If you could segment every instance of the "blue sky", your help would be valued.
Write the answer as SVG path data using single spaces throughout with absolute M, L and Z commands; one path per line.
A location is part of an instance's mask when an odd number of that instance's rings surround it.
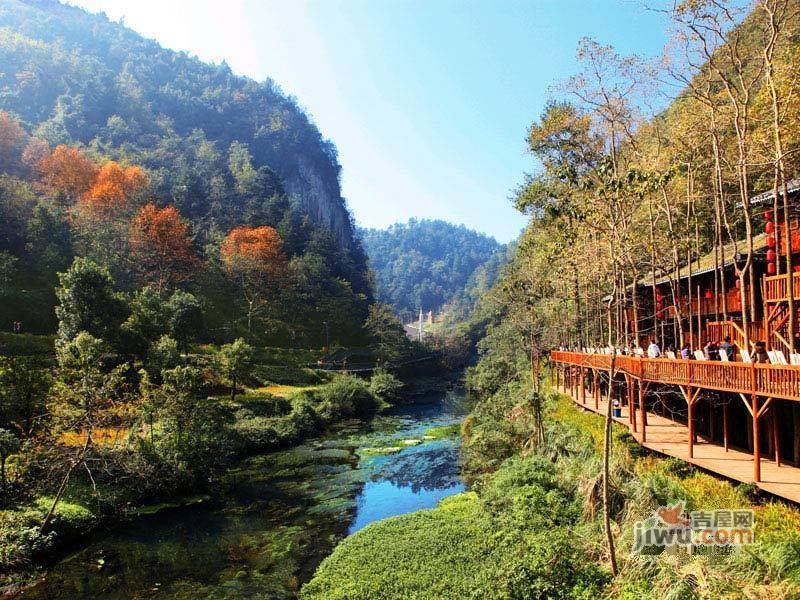
M 623 52 L 651 56 L 659 53 L 667 35 L 662 17 L 644 10 L 638 2 L 622 0 L 498 0 L 470 1 L 442 0 L 164 0 L 69 0 L 93 12 L 101 11 L 164 45 L 217 63 L 225 59 L 235 72 L 260 80 L 271 77 L 312 115 L 323 134 L 337 145 L 343 170 L 343 193 L 361 226 L 381 227 L 413 217 L 441 218 L 488 233 L 504 243 L 516 237 L 526 221 L 511 207 L 510 192 L 537 166 L 525 150 L 525 130 L 544 108 L 551 86 L 576 71 L 575 50 L 580 37 L 590 36 Z

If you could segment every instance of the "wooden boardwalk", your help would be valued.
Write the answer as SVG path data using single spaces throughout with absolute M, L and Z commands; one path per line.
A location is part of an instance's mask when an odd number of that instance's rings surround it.
M 621 406 L 621 416 L 616 421 L 626 426 L 639 443 L 651 450 L 669 456 L 678 458 L 710 472 L 716 473 L 735 481 L 754 484 L 764 491 L 796 503 L 800 503 L 800 469 L 783 463 L 779 467 L 770 459 L 761 457 L 761 481 L 753 482 L 753 455 L 731 448 L 727 452 L 723 446 L 711 443 L 699 436 L 693 446 L 693 457 L 690 457 L 688 448 L 689 434 L 688 427 L 647 410 L 647 428 L 646 441 L 642 444 L 640 432 L 631 431 L 628 406 Z M 596 409 L 594 399 L 588 389 L 585 394 L 586 404 L 575 398 L 582 398 L 580 390 L 568 390 L 567 393 L 577 406 L 602 415 L 606 414 L 606 403 L 604 398 L 599 399 Z

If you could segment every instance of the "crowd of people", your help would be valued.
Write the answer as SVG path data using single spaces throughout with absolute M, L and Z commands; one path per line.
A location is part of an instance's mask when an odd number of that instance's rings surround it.
M 722 342 L 718 343 L 714 340 L 709 340 L 702 348 L 703 359 L 710 361 L 735 361 L 737 354 L 737 348 L 732 342 L 730 336 L 726 336 Z M 696 356 L 691 344 L 686 341 L 678 353 L 673 346 L 667 346 L 666 355 L 685 360 L 694 360 Z M 769 363 L 770 359 L 764 341 L 759 341 L 755 343 L 754 351 L 751 357 L 753 363 Z M 661 347 L 656 340 L 652 339 L 647 348 L 646 354 L 648 358 L 663 358 Z

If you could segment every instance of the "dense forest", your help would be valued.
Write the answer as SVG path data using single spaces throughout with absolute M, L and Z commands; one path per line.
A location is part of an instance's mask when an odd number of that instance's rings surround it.
M 67 269 L 75 256 L 84 256 L 108 272 L 119 291 L 131 294 L 146 284 L 162 295 L 178 288 L 193 293 L 202 305 L 209 338 L 226 340 L 244 332 L 275 343 L 316 344 L 325 341 L 323 322 L 343 341 L 359 338 L 371 292 L 365 257 L 340 191 L 337 153 L 292 98 L 284 96 L 273 82 L 259 83 L 234 75 L 226 65 L 207 65 L 183 53 L 166 50 L 119 24 L 59 2 L 0 1 L 0 108 L 3 112 L 0 241 L 1 272 L 0 305 L 4 328 L 21 321 L 26 331 L 47 332 L 55 330 L 55 273 Z M 249 254 L 247 266 L 239 257 Z M 160 236 L 161 248 L 152 247 Z
M 362 231 L 364 242 L 370 265 L 376 275 L 376 294 L 380 300 L 392 305 L 405 322 L 415 319 L 420 309 L 438 313 L 443 306 L 463 294 L 476 270 L 490 260 L 497 261 L 502 253 L 502 246 L 489 236 L 441 220 L 411 219 L 407 224 L 397 223 L 385 230 L 367 229 Z M 489 269 L 486 274 L 491 276 L 497 269 Z

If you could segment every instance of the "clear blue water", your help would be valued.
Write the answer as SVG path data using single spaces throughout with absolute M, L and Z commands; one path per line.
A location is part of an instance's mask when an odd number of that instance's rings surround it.
M 423 440 L 427 429 L 459 423 L 467 411 L 462 393 L 448 393 L 427 403 L 403 406 L 377 416 L 371 423 L 349 422 L 324 436 L 292 449 L 249 458 L 232 469 L 220 494 L 207 503 L 161 511 L 98 534 L 87 545 L 54 565 L 40 583 L 21 595 L 26 598 L 95 598 L 99 599 L 156 598 L 292 598 L 326 555 L 346 536 L 377 520 L 433 506 L 442 498 L 464 490 L 459 474 L 459 437 Z M 375 454 L 377 448 L 401 448 L 392 454 Z M 422 440 L 418 445 L 406 445 L 411 440 Z

